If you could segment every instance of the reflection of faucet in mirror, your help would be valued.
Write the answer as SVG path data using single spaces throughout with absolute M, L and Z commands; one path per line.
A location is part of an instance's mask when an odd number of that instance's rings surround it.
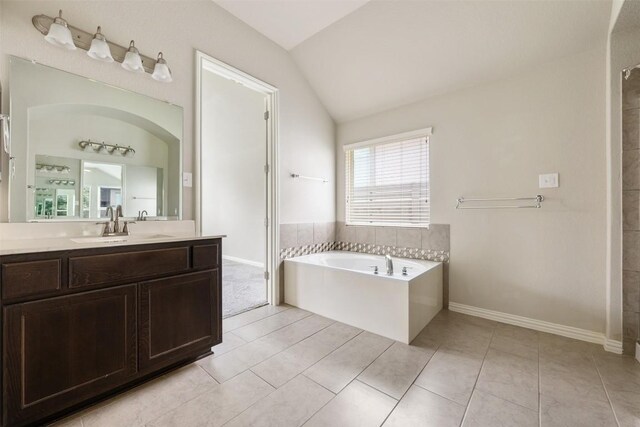
M 140 221 L 146 221 L 148 214 L 147 210 L 141 210 L 143 211 L 138 211 L 138 215 L 137 220 Z

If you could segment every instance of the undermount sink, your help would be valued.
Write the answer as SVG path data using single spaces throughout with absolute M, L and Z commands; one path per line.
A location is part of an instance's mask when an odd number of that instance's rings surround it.
M 149 240 L 158 239 L 162 239 L 171 238 L 172 236 L 161 234 L 141 234 L 137 235 L 110 236 L 100 237 L 87 237 L 70 239 L 74 242 L 79 243 L 114 243 L 132 241 Z

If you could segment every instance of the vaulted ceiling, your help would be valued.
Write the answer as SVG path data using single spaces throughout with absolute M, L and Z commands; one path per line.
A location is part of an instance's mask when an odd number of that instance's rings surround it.
M 444 1 L 422 0 L 370 1 L 302 0 L 216 0 L 217 3 L 289 51 L 336 122 L 344 122 L 425 99 L 432 96 L 508 77 L 533 66 L 604 45 L 607 35 L 611 6 L 610 0 L 581 1 L 551 0 L 520 0 L 502 1 L 480 0 Z

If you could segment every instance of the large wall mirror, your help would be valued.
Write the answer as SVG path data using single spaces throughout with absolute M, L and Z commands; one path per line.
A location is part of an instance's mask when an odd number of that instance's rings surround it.
M 145 210 L 149 219 L 181 219 L 183 111 L 181 107 L 12 56 L 10 64 L 11 154 L 9 208 L 9 221 L 14 222 L 43 221 L 87 221 L 105 219 L 108 206 L 122 205 L 124 217 L 135 217 Z

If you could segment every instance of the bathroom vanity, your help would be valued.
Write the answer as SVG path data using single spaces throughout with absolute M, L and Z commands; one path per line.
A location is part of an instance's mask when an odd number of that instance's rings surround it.
M 0 223 L 0 302 L 2 306 L 2 426 L 39 425 L 211 353 L 211 347 L 221 342 L 221 236 L 198 237 L 194 221 L 182 221 L 182 179 L 183 109 L 178 106 L 13 56 L 9 57 L 10 136 L 0 147 L 9 158 L 8 191 L 8 223 Z M 117 230 L 125 236 L 109 236 L 115 218 L 136 225 Z M 114 211 L 123 217 L 113 218 Z
M 104 397 L 211 353 L 211 347 L 222 341 L 221 294 L 221 238 L 216 236 L 132 241 L 125 244 L 70 243 L 62 250 L 30 252 L 0 249 L 2 319 L 2 375 L 3 395 L 2 426 L 36 424 Z

